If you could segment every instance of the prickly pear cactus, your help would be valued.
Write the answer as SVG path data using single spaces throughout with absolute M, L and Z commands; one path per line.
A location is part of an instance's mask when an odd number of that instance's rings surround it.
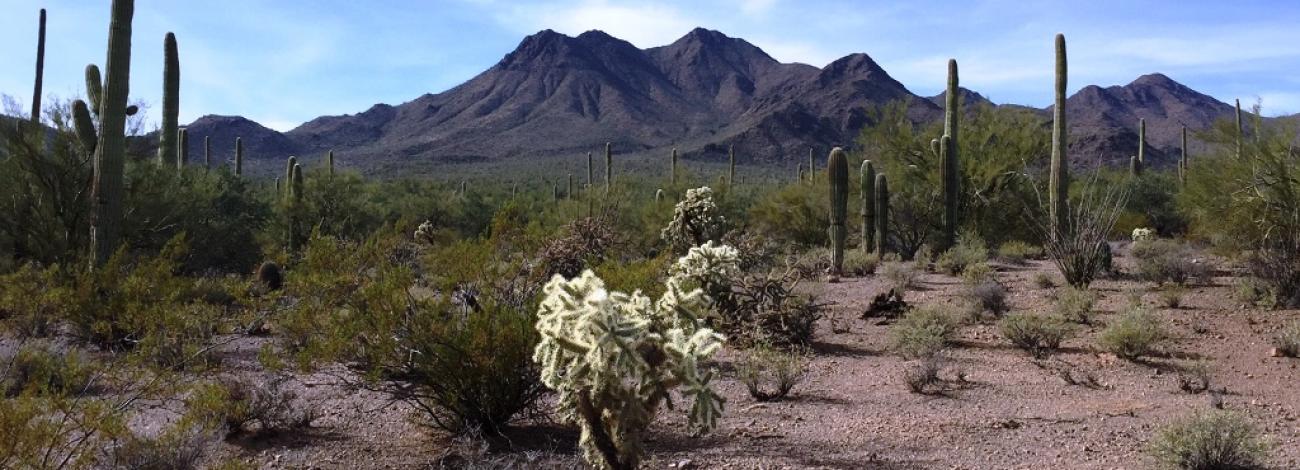
M 629 470 L 637 468 L 644 454 L 643 436 L 674 387 L 692 402 L 688 415 L 689 428 L 698 433 L 714 429 L 726 401 L 711 388 L 715 372 L 702 366 L 723 346 L 723 336 L 704 326 L 703 319 L 708 311 L 709 299 L 702 289 L 685 290 L 683 274 L 672 274 L 665 283 L 666 291 L 656 302 L 637 291 L 630 294 L 607 290 L 602 280 L 589 270 L 569 281 L 557 274 L 544 288 L 536 325 L 541 337 L 533 359 L 542 366 L 541 381 L 557 392 L 561 418 L 578 424 L 582 430 L 579 444 L 586 462 L 600 469 Z M 735 250 L 712 245 L 700 248 L 678 262 L 683 271 L 698 274 L 697 270 L 735 269 Z M 695 262 L 707 258 L 718 263 L 708 265 Z

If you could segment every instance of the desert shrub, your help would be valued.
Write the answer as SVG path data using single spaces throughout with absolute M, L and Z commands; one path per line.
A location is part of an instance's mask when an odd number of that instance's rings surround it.
M 1026 313 L 1014 313 L 1003 318 L 999 323 L 999 329 L 1003 337 L 1019 348 L 1029 352 L 1036 358 L 1044 359 L 1058 349 L 1062 341 L 1069 338 L 1073 332 L 1073 327 L 1063 319 L 1053 315 L 1037 315 Z
M 957 275 L 962 273 L 970 266 L 984 263 L 988 261 L 988 250 L 983 240 L 973 233 L 965 232 L 958 237 L 957 244 L 940 255 L 936 263 L 936 268 L 941 272 L 951 275 Z
M 814 186 L 802 182 L 783 186 L 766 195 L 750 208 L 747 219 L 756 232 L 781 245 L 792 245 L 805 247 L 824 246 L 827 239 L 826 229 L 829 224 L 829 200 L 826 196 L 826 186 Z
M 210 441 L 214 440 L 214 436 L 201 426 L 182 421 L 168 428 L 157 436 L 148 437 L 129 432 L 115 440 L 114 444 L 107 448 L 97 468 L 113 470 L 187 470 L 204 468 L 201 464 L 206 455 Z
M 989 279 L 970 286 L 963 292 L 963 297 L 970 301 L 980 309 L 981 313 L 986 312 L 998 316 L 1006 312 L 1010 307 L 1007 300 L 1007 290 L 1005 286 L 999 282 Z
M 297 394 L 285 387 L 288 377 L 282 376 L 259 378 L 240 378 L 227 376 L 219 379 L 212 384 L 197 391 L 188 400 L 189 407 L 209 422 L 219 423 L 227 437 L 246 432 L 256 435 L 264 435 L 307 428 L 317 416 L 316 410 L 309 405 L 298 401 Z
M 967 285 L 976 285 L 995 280 L 994 269 L 989 263 L 976 263 L 968 266 L 960 273 L 963 281 Z
M 1056 283 L 1050 274 L 1042 273 L 1036 273 L 1033 278 L 1033 284 L 1037 287 L 1044 289 L 1048 289 L 1056 287 Z
M 262 292 L 269 292 L 276 291 L 282 288 L 284 284 L 284 276 L 283 269 L 276 263 L 272 261 L 266 261 L 260 264 L 254 275 L 254 280 L 256 288 Z
M 779 245 L 769 238 L 755 231 L 737 230 L 732 230 L 722 237 L 722 243 L 736 248 L 738 252 L 738 268 L 743 272 L 751 272 L 764 271 L 777 264 L 781 250 Z M 850 253 L 846 253 L 846 269 L 849 262 Z
M 1263 468 L 1269 454 L 1269 447 L 1246 419 L 1235 413 L 1221 410 L 1208 410 L 1174 421 L 1161 429 L 1150 444 L 1149 451 L 1161 465 L 1167 468 L 1186 470 L 1241 469 L 1254 469 Z
M 581 273 L 581 271 L 601 262 L 610 254 L 616 242 L 616 236 L 605 221 L 588 217 L 576 220 L 566 225 L 562 231 L 562 235 L 546 243 L 537 257 L 545 279 L 558 274 L 570 279 Z
M 814 247 L 800 253 L 790 256 L 787 261 L 787 266 L 791 271 L 802 279 L 815 279 L 827 273 L 831 265 L 831 252 L 829 248 L 823 247 Z M 846 252 L 846 264 L 848 254 Z
M 1187 291 L 1186 288 L 1179 286 L 1169 286 L 1160 290 L 1159 295 L 1160 302 L 1164 307 L 1172 309 L 1177 309 L 1181 307 L 1183 298 Z
M 732 291 L 724 298 L 718 298 L 717 310 L 721 320 L 720 328 L 735 342 L 741 344 L 754 341 L 765 342 L 776 347 L 786 347 L 810 344 L 816 329 L 816 323 L 823 315 L 824 306 L 811 295 L 797 292 L 798 280 L 789 275 L 760 274 L 743 276 L 732 287 Z
M 1013 240 L 1004 243 L 997 248 L 997 257 L 1005 262 L 1016 264 L 1023 264 L 1028 260 L 1035 259 L 1039 259 L 1044 256 L 1044 252 L 1042 248 L 1019 240 Z
M 961 323 L 956 316 L 947 310 L 933 305 L 914 309 L 908 312 L 892 326 L 889 333 L 890 339 L 890 349 L 901 356 L 909 358 L 920 358 L 934 355 L 950 344 Z
M 917 270 L 921 272 L 932 272 L 935 258 L 932 248 L 928 244 L 924 244 L 917 249 L 913 257 L 913 262 Z
M 96 370 L 94 365 L 85 355 L 74 349 L 60 351 L 47 343 L 22 346 L 12 357 L 0 358 L 4 374 L 0 376 L 0 389 L 5 397 L 14 397 L 24 393 L 36 395 L 77 395 L 90 391 L 93 375 Z
M 1300 357 L 1300 321 L 1293 321 L 1282 328 L 1276 337 L 1274 341 L 1275 346 L 1279 354 L 1285 357 L 1295 358 Z
M 1149 282 L 1162 283 L 1168 282 L 1184 286 L 1189 280 L 1208 281 L 1214 269 L 1204 257 L 1196 257 L 1197 253 L 1186 245 L 1167 239 L 1134 241 L 1130 251 L 1136 262 L 1136 274 L 1138 278 Z
M 1060 227 L 1054 227 L 1045 207 L 1040 210 L 1041 218 L 1031 222 L 1039 232 L 1044 240 L 1044 251 L 1057 267 L 1068 285 L 1085 289 L 1092 281 L 1111 270 L 1111 254 L 1107 238 L 1127 201 L 1129 193 L 1125 186 L 1112 186 L 1108 189 L 1100 189 L 1094 179 L 1081 188 L 1079 197 L 1067 202 L 1067 214 L 1063 217 L 1066 223 Z
M 73 132 L 69 102 L 48 108 L 48 123 L 55 132 L 38 132 L 24 119 L 0 119 L 0 199 L 6 202 L 0 205 L 0 250 L 6 260 L 21 264 L 32 261 L 47 265 L 56 264 L 71 265 L 78 261 L 80 247 L 87 246 L 91 203 L 87 183 L 92 178 L 92 163 Z
M 1288 242 L 1280 242 L 1268 248 L 1252 253 L 1247 260 L 1247 266 L 1253 279 L 1261 285 L 1259 303 L 1269 304 L 1273 307 L 1293 308 L 1300 307 L 1300 246 L 1285 245 Z M 1300 234 L 1298 234 L 1295 242 L 1300 242 Z
M 70 287 L 68 275 L 57 265 L 42 269 L 31 263 L 27 263 L 14 272 L 0 276 L 0 316 L 7 330 L 20 338 L 51 336 L 60 318 L 72 307 L 74 290 Z
M 845 252 L 843 263 L 843 268 L 844 274 L 854 276 L 865 276 L 874 273 L 879 263 L 879 258 L 874 254 L 865 252 L 861 250 L 850 250 Z
M 684 198 L 675 205 L 672 221 L 661 231 L 661 238 L 670 245 L 675 253 L 684 253 L 692 247 L 700 245 L 707 241 L 718 241 L 727 230 L 725 218 L 721 215 L 713 199 L 713 191 L 708 186 L 688 190 Z
M 933 393 L 942 382 L 939 376 L 943 365 L 942 354 L 935 353 L 916 360 L 914 364 L 904 369 L 903 376 L 904 383 L 912 393 L 923 395 Z
M 1194 394 L 1198 394 L 1209 390 L 1211 385 L 1210 377 L 1211 373 L 1211 369 L 1209 363 L 1202 360 L 1193 363 L 1180 372 L 1178 377 L 1179 387 L 1183 392 Z
M 892 262 L 884 262 L 880 268 L 881 273 L 888 282 L 891 289 L 893 289 L 899 292 L 904 292 L 916 286 L 921 274 L 912 265 L 898 261 Z
M 1104 350 L 1112 353 L 1124 359 L 1133 360 L 1155 353 L 1161 344 L 1169 339 L 1170 335 L 1159 317 L 1144 308 L 1134 307 L 1109 324 L 1100 334 L 1098 338 L 1099 346 Z
M 1090 290 L 1084 288 L 1066 287 L 1057 294 L 1053 309 L 1054 314 L 1067 321 L 1082 324 L 1091 324 L 1092 312 L 1097 299 L 1095 294 Z
M 808 361 L 808 352 L 800 348 L 792 348 L 788 350 L 777 349 L 763 344 L 759 344 L 744 352 L 741 360 L 737 366 L 737 375 L 748 391 L 751 397 L 760 402 L 783 400 L 797 384 L 803 381 L 807 373 Z
M 607 291 L 599 277 L 588 271 L 570 281 L 556 276 L 544 287 L 545 299 L 540 304 L 536 329 L 542 335 L 533 357 L 542 367 L 541 379 L 546 386 L 559 392 L 559 405 L 564 419 L 578 423 L 583 432 L 578 444 L 588 464 L 605 468 L 636 468 L 644 453 L 643 436 L 671 389 L 680 387 L 693 401 L 688 415 L 690 428 L 699 432 L 713 429 L 722 410 L 722 399 L 710 388 L 714 372 L 701 367 L 722 345 L 722 336 L 703 325 L 709 300 L 702 289 L 684 291 L 677 276 L 666 280 L 666 292 L 656 303 L 639 293 L 628 294 Z
M 599 272 L 608 285 L 621 291 L 633 291 L 640 290 L 647 295 L 659 295 L 663 293 L 663 281 L 674 260 L 670 253 L 664 252 L 653 258 L 630 261 L 608 260 L 594 267 L 593 270 Z
M 1267 304 L 1271 304 L 1269 288 L 1259 280 L 1251 276 L 1237 278 L 1233 287 L 1233 298 L 1247 303 L 1251 305 Z

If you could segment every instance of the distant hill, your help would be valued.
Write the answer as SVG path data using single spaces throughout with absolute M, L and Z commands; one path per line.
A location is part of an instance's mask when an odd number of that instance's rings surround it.
M 616 153 L 664 152 L 676 147 L 687 158 L 721 160 L 733 144 L 742 163 L 783 164 L 804 159 L 810 147 L 820 154 L 835 145 L 849 146 L 868 121 L 870 109 L 893 100 L 909 99 L 908 117 L 921 124 L 941 119 L 943 96 L 918 97 L 865 54 L 850 54 L 822 68 L 778 62 L 755 45 L 714 31 L 698 28 L 669 45 L 644 50 L 597 30 L 572 37 L 549 30 L 530 35 L 492 67 L 457 87 L 397 105 L 377 104 L 358 114 L 319 117 L 283 134 L 241 117 L 205 116 L 189 125 L 193 155 L 201 155 L 202 137 L 211 134 L 216 155 L 229 159 L 235 136 L 243 136 L 249 159 L 283 158 L 291 154 L 317 155 L 333 149 L 347 156 L 346 161 L 361 167 L 427 167 L 443 162 L 489 162 L 579 155 L 613 142 Z M 1232 107 L 1156 73 L 1122 86 L 1088 86 L 1067 99 L 1072 153 L 1076 165 L 1125 163 L 1136 151 L 1138 118 L 1147 119 L 1149 154 L 1154 165 L 1169 164 L 1176 154 L 1181 125 L 1196 131 L 1232 114 Z M 979 93 L 962 88 L 962 104 L 992 103 Z M 1050 108 L 1038 111 L 1048 120 Z

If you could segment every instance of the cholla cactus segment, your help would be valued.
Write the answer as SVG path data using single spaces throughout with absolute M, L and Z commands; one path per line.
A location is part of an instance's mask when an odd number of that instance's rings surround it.
M 712 189 L 706 186 L 687 190 L 685 197 L 675 205 L 673 218 L 669 225 L 661 231 L 661 237 L 670 244 L 677 253 L 683 253 L 692 247 L 700 245 L 709 240 L 715 240 L 723 234 L 726 221 L 714 202 Z
M 691 429 L 704 432 L 715 428 L 725 401 L 712 388 L 713 371 L 701 366 L 721 348 L 724 337 L 691 318 L 701 318 L 708 301 L 701 289 L 686 291 L 671 277 L 665 294 L 655 303 L 638 291 L 631 294 L 607 290 L 603 281 L 588 270 L 569 281 L 557 274 L 544 286 L 536 327 L 542 337 L 534 352 L 534 360 L 542 366 L 541 381 L 558 393 L 561 418 L 579 423 L 582 430 L 579 444 L 587 461 L 598 468 L 616 469 L 636 468 L 643 453 L 640 438 L 654 418 L 654 414 L 675 386 L 694 401 L 688 416 Z
M 414 234 L 414 239 L 425 242 L 433 245 L 435 231 L 436 229 L 430 220 L 426 220 L 420 224 Z
M 1132 241 L 1136 242 L 1141 241 L 1150 241 L 1156 239 L 1156 233 L 1154 229 L 1150 228 L 1143 228 L 1139 227 L 1134 229 L 1131 235 Z
M 711 240 L 702 245 L 691 248 L 686 255 L 680 258 L 671 266 L 669 271 L 670 279 L 675 279 L 683 281 L 690 280 L 702 285 L 713 283 L 724 283 L 739 275 L 739 251 L 728 245 L 719 244 Z

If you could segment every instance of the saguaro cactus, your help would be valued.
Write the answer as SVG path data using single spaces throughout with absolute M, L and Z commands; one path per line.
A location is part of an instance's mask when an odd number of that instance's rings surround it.
M 1235 122 L 1236 126 L 1235 147 L 1236 156 L 1239 160 L 1243 154 L 1242 150 L 1243 146 L 1243 123 L 1240 99 L 1235 99 Z
M 569 199 L 573 199 L 573 176 L 571 172 L 567 176 L 567 186 L 565 196 Z
M 804 171 L 802 163 L 798 163 L 796 168 L 797 172 L 796 171 L 797 180 L 795 181 L 802 183 L 804 180 Z
M 815 179 L 816 169 L 813 149 L 810 146 L 808 156 L 808 180 L 810 184 L 815 184 Z
M 165 59 L 164 66 L 162 109 L 162 125 L 159 144 L 159 164 L 178 161 L 177 147 L 179 103 L 180 71 L 177 43 L 174 34 L 170 32 L 165 35 L 164 46 Z
M 729 146 L 729 170 L 727 182 L 729 186 L 735 186 L 735 176 L 736 164 L 734 148 L 734 144 Z
M 211 136 L 204 136 L 204 159 L 205 169 L 210 169 L 211 165 Z
M 959 169 L 953 137 L 949 135 L 943 135 L 940 139 L 940 150 L 942 170 L 942 189 L 944 201 L 944 216 L 943 249 L 951 248 L 955 243 L 958 224 L 959 184 Z
M 607 142 L 605 146 L 605 183 L 606 187 L 605 189 L 606 193 L 610 193 L 612 186 L 612 143 Z
M 293 168 L 297 165 L 297 161 L 295 156 L 290 156 L 287 160 L 284 179 L 287 185 L 291 184 L 293 176 Z M 286 195 L 290 195 L 291 190 L 286 191 Z
M 235 160 L 234 164 L 235 168 L 234 171 L 236 175 L 242 175 L 243 157 L 243 150 L 242 137 L 237 137 L 235 141 Z
M 36 63 L 34 87 L 33 98 L 31 112 L 31 121 L 38 124 L 40 121 L 42 90 L 43 86 L 43 74 L 46 37 L 46 10 L 42 8 L 39 12 L 38 35 Z
M 677 184 L 678 166 L 678 153 L 676 148 L 673 148 L 671 154 L 670 180 L 671 184 L 675 186 Z
M 860 168 L 860 194 L 861 203 L 860 214 L 862 218 L 862 251 L 868 253 L 874 249 L 874 228 L 875 210 L 874 195 L 875 171 L 871 160 L 864 160 Z
M 334 151 L 330 149 L 327 154 L 327 168 L 329 176 L 333 176 L 335 172 L 335 166 Z
M 176 164 L 178 171 L 183 170 L 188 161 L 188 153 L 189 149 L 188 140 L 188 133 L 187 128 L 181 128 L 178 130 L 177 141 L 178 150 Z
M 126 144 L 125 127 L 127 100 L 129 91 L 130 51 L 134 0 L 112 0 L 106 65 L 107 79 L 103 96 L 99 106 L 101 117 L 99 140 L 95 150 L 93 178 L 91 192 L 94 203 L 94 212 L 91 222 L 91 265 L 96 268 L 106 262 L 116 249 L 119 242 L 120 226 L 123 215 L 122 205 L 124 157 Z
M 1068 195 L 1069 175 L 1067 151 L 1068 141 L 1066 123 L 1066 92 L 1068 75 L 1065 38 L 1063 34 L 1057 34 L 1055 41 L 1056 62 L 1055 79 L 1055 97 L 1053 113 L 1053 135 L 1049 182 L 1049 215 L 1051 226 L 1052 237 L 1060 237 L 1068 226 Z
M 889 207 L 889 197 L 887 179 L 885 174 L 877 174 L 875 181 L 875 202 L 876 206 L 875 213 L 875 253 L 879 256 L 883 256 L 888 248 L 888 229 Z
M 292 205 L 289 209 L 289 217 L 290 221 L 288 239 L 290 251 L 296 251 L 305 237 L 301 226 L 302 222 L 300 214 L 302 200 L 304 193 L 304 185 L 302 169 L 298 163 L 294 163 L 290 170 L 291 177 L 288 184 L 289 199 Z
M 1139 163 L 1141 164 L 1145 163 L 1145 128 L 1146 130 L 1145 122 L 1144 118 L 1139 120 L 1139 136 L 1138 151 L 1136 157 Z
M 592 188 L 594 184 L 594 178 L 593 159 L 592 152 L 587 152 L 587 188 Z
M 847 156 L 841 148 L 835 146 L 830 153 L 827 164 L 827 171 L 830 194 L 830 225 L 828 230 L 832 248 L 832 271 L 834 275 L 840 275 L 842 271 L 846 233 L 847 205 L 849 189 Z
M 1187 130 L 1186 126 L 1182 126 L 1181 131 L 1181 153 L 1180 160 L 1178 165 L 1180 184 L 1185 185 L 1186 183 L 1188 167 L 1188 159 Z
M 1141 159 L 1137 156 L 1130 156 L 1130 172 L 1131 176 L 1136 177 L 1140 176 L 1142 172 L 1142 163 Z
M 656 205 L 657 205 L 661 204 L 664 198 L 664 193 L 663 189 L 657 189 L 655 195 L 655 201 Z
M 101 112 L 101 103 L 103 92 L 103 81 L 99 67 L 94 64 L 88 64 L 85 69 L 85 83 L 87 94 L 87 98 L 90 110 L 95 116 L 99 116 Z
M 93 155 L 97 145 L 98 136 L 92 116 L 88 106 L 84 101 L 78 99 L 73 102 L 72 109 L 73 122 L 75 131 L 87 155 Z

